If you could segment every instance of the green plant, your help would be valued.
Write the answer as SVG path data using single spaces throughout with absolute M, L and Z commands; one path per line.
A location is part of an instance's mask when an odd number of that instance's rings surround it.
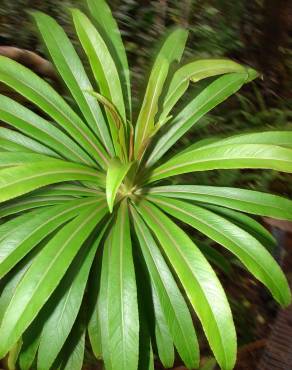
M 0 80 L 26 98 L 45 114 L 46 119 L 5 96 L 0 96 L 0 119 L 13 128 L 0 128 L 1 163 L 0 180 L 1 219 L 0 232 L 0 274 L 2 289 L 0 304 L 0 359 L 9 352 L 9 362 L 17 362 L 21 370 L 36 367 L 40 369 L 81 369 L 87 329 L 94 355 L 104 360 L 107 369 L 120 370 L 153 369 L 153 353 L 159 357 L 165 367 L 170 367 L 174 359 L 174 345 L 185 364 L 190 368 L 199 367 L 199 348 L 186 298 L 198 316 L 215 357 L 222 369 L 233 369 L 236 356 L 236 336 L 229 304 L 215 273 L 201 251 L 174 219 L 189 225 L 225 247 L 235 255 L 250 272 L 268 288 L 275 299 L 284 306 L 290 302 L 290 291 L 283 272 L 259 240 L 273 240 L 257 221 L 241 212 L 292 220 L 292 202 L 287 199 L 250 190 L 198 185 L 153 186 L 154 182 L 184 173 L 217 169 L 261 168 L 292 172 L 292 132 L 255 133 L 196 143 L 166 161 L 163 156 L 201 117 L 256 76 L 255 71 L 228 60 L 201 60 L 179 67 L 170 79 L 170 67 L 181 58 L 187 36 L 186 30 L 177 29 L 170 33 L 156 58 L 135 126 L 131 118 L 131 99 L 128 64 L 120 35 L 106 3 L 102 1 L 86 0 L 95 26 L 80 10 L 72 9 L 74 25 L 89 62 L 98 88 L 95 92 L 75 51 L 65 33 L 52 18 L 38 11 L 32 14 L 54 64 L 74 100 L 71 106 L 45 81 L 26 68 L 4 57 L 0 57 Z M 170 113 L 191 82 L 218 75 L 222 75 L 211 83 L 174 118 Z

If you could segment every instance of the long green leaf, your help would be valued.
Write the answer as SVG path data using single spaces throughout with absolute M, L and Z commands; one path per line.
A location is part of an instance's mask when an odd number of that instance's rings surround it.
M 14 215 L 21 212 L 45 207 L 52 206 L 60 204 L 64 204 L 73 199 L 73 198 L 66 196 L 54 196 L 46 197 L 28 196 L 17 198 L 20 200 L 12 200 L 4 203 L 0 208 L 0 218 L 9 216 Z
M 161 362 L 165 368 L 169 368 L 173 367 L 174 361 L 174 349 L 172 336 L 171 336 L 167 322 L 163 311 L 161 305 L 158 295 L 155 289 L 152 289 L 152 302 L 154 310 L 155 330 L 155 336 L 157 349 L 159 358 Z
M 7 128 L 1 127 L 0 130 L 0 141 L 1 143 L 1 139 L 7 140 L 12 143 L 19 146 L 18 150 L 15 146 L 12 151 L 16 151 L 20 152 L 25 151 L 33 152 L 46 155 L 53 157 L 59 157 L 59 155 L 52 150 L 36 141 L 14 130 L 11 130 Z
M 80 180 L 86 180 L 94 182 L 101 185 L 103 182 L 103 176 L 93 169 L 88 167 L 79 165 L 77 164 L 54 160 L 55 161 L 46 161 L 38 163 L 28 164 L 16 167 L 5 169 L 0 171 L 0 202 L 8 200 L 24 194 L 41 187 L 48 185 L 65 181 Z
M 123 87 L 124 99 L 127 103 L 129 119 L 131 120 L 131 114 L 132 110 L 131 103 L 131 95 L 130 74 L 126 52 L 124 46 L 118 26 L 113 16 L 112 16 L 110 8 L 105 0 L 99 0 L 98 3 L 94 0 L 87 0 L 87 4 L 91 14 L 97 24 L 98 29 L 106 43 L 109 49 L 117 67 Z
M 62 228 L 49 242 L 33 262 L 31 266 L 17 287 L 4 316 L 0 329 L 0 335 L 2 339 L 0 345 L 0 358 L 4 357 L 7 352 L 16 342 L 35 317 L 57 286 L 80 248 L 96 225 L 105 214 L 105 207 L 103 205 L 99 207 L 90 207 L 84 211 L 75 219 Z
M 157 56 L 150 75 L 144 98 L 136 124 L 135 137 L 135 158 L 142 154 L 146 141 L 154 131 L 155 117 L 158 110 L 158 102 L 164 86 L 168 73 L 170 65 L 175 61 L 179 61 L 182 55 L 187 37 L 187 32 L 182 29 L 176 29 L 167 37 Z
M 5 222 L 0 225 L 0 241 L 7 237 L 9 234 L 13 232 L 15 228 L 16 228 L 20 225 L 28 220 L 36 214 L 38 213 L 38 210 L 22 214 L 19 216 L 12 218 Z
M 137 292 L 134 271 L 128 214 L 126 201 L 123 201 L 120 207 L 110 235 L 107 239 L 104 248 L 102 266 L 99 305 L 103 358 L 107 369 L 136 370 L 138 365 L 139 327 L 137 297 Z
M 96 80 L 100 89 L 100 93 L 111 101 L 117 109 L 125 122 L 126 120 L 126 115 L 121 84 L 116 66 L 112 57 L 103 39 L 97 30 L 86 16 L 82 12 L 77 9 L 72 10 L 74 24 L 82 45 L 86 53 Z
M 0 158 L 0 170 L 7 167 L 11 167 L 18 166 L 29 163 L 35 163 L 45 161 L 53 161 L 54 159 L 44 155 L 34 153 L 18 152 L 4 152 L 6 153 L 1 153 Z
M 226 219 L 208 210 L 185 202 L 172 199 L 159 199 L 155 198 L 155 203 L 166 212 L 195 228 L 217 242 L 222 245 L 236 255 L 240 260 L 256 278 L 262 282 L 270 291 L 274 297 L 281 305 L 285 306 L 289 304 L 291 300 L 291 293 L 285 276 L 276 262 L 264 247 L 252 236 L 245 231 Z
M 229 370 L 233 368 L 236 357 L 236 337 L 235 330 L 229 305 L 223 290 L 213 270 L 201 252 L 191 240 L 180 228 L 155 206 L 150 203 L 142 200 L 137 207 L 143 218 L 155 234 L 182 284 L 190 301 L 196 312 L 201 322 L 207 338 L 216 358 L 222 369 Z
M 81 163 L 92 164 L 92 161 L 85 152 L 63 132 L 47 121 L 30 110 L 26 108 L 12 99 L 0 94 L 0 119 L 19 130 L 23 133 L 39 141 L 50 148 L 51 148 L 65 158 Z
M 95 242 L 84 246 L 74 260 L 72 265 L 66 274 L 64 278 L 58 287 L 52 298 L 55 304 L 54 310 L 48 318 L 42 331 L 38 354 L 38 364 L 37 366 L 39 370 L 45 370 L 51 367 L 58 354 L 61 350 L 72 329 L 81 305 L 88 277 L 93 260 L 103 234 L 103 232 Z
M 166 151 L 172 147 L 174 143 L 178 141 L 185 133 L 207 113 L 241 88 L 241 87 L 246 81 L 248 77 L 248 73 L 232 73 L 220 77 L 210 84 L 176 116 L 170 124 L 162 131 L 154 145 L 147 161 L 147 166 L 150 167 L 161 158 Z
M 267 144 L 281 146 L 289 148 L 292 148 L 292 131 L 268 131 L 266 132 L 258 132 L 235 135 L 225 138 L 218 139 L 213 142 L 200 143 L 200 149 L 205 149 L 206 146 L 211 147 L 217 147 L 222 145 L 231 144 Z M 197 149 L 199 142 L 191 145 L 183 152 L 188 152 L 194 149 Z
M 128 172 L 131 167 L 132 163 L 128 163 L 124 164 L 117 158 L 113 158 L 110 162 L 109 165 L 106 178 L 106 195 L 109 208 L 110 212 L 112 212 L 117 192 L 121 184 Z
M 104 41 L 97 30 L 83 13 L 77 9 L 72 10 L 74 24 L 80 41 L 87 56 L 93 73 L 98 85 L 100 93 L 114 105 L 125 123 L 126 121 L 126 113 L 123 99 L 123 95 L 118 73 L 114 62 Z M 113 118 L 111 112 L 107 112 L 107 116 L 114 147 L 117 155 L 121 156 L 121 151 L 120 144 L 118 141 L 118 129 L 117 124 Z
M 292 150 L 274 145 L 254 144 L 230 144 L 212 148 L 207 147 L 203 149 L 197 149 L 174 157 L 154 170 L 151 174 L 147 182 L 153 182 L 167 177 L 189 172 L 200 171 L 204 171 L 218 169 L 239 169 L 244 168 L 271 169 L 291 173 L 292 171 Z
M 78 185 L 68 184 L 64 183 L 64 184 L 53 185 L 45 187 L 41 189 L 34 191 L 33 195 L 45 197 L 48 196 L 48 197 L 53 196 L 70 196 L 79 198 L 80 197 L 85 197 L 101 195 L 105 195 L 105 193 L 101 190 L 91 189 L 84 186 Z
M 100 203 L 105 204 L 98 199 L 90 198 L 89 200 L 73 201 L 65 205 L 46 208 L 31 216 L 31 218 L 14 229 L 14 232 L 10 234 L 0 242 L 0 278 L 2 277 L 26 255 L 30 251 L 42 240 L 56 229 L 76 216 L 89 206 L 94 204 L 98 205 Z
M 172 79 L 166 96 L 164 100 L 162 113 L 159 119 L 160 121 L 164 121 L 167 117 L 172 109 L 178 101 L 186 91 L 188 87 L 190 82 L 197 82 L 203 79 L 214 76 L 229 73 L 242 73 L 246 72 L 245 67 L 237 63 L 227 59 L 202 59 L 187 64 L 178 69 L 175 73 Z
M 35 360 L 39 345 L 41 336 L 41 333 L 50 307 L 45 306 L 45 309 L 41 311 L 41 312 L 32 323 L 24 333 L 22 337 L 23 344 L 21 350 L 18 360 L 20 370 L 30 370 L 32 367 Z
M 246 231 L 257 239 L 271 252 L 272 252 L 277 244 L 277 241 L 271 233 L 261 224 L 254 219 L 240 212 L 235 211 L 231 209 L 226 208 L 212 205 L 204 205 L 204 207 L 219 214 L 228 219 L 235 224 Z
M 131 211 L 134 219 L 135 230 L 139 240 L 139 244 L 151 278 L 153 286 L 157 293 L 170 331 L 172 335 L 172 338 L 180 356 L 188 368 L 197 368 L 199 364 L 199 351 L 198 344 L 190 313 L 182 295 L 156 243 L 149 230 L 137 212 L 132 207 Z
M 80 60 L 73 46 L 64 31 L 54 19 L 43 13 L 39 12 L 34 12 L 33 15 L 44 42 L 53 61 L 60 75 L 74 98 L 90 127 L 98 136 L 110 154 L 114 154 L 112 143 L 102 112 L 96 100 L 85 92 L 93 89 Z
M 63 128 L 87 151 L 89 155 L 93 158 L 104 168 L 108 158 L 106 153 L 100 142 L 82 120 L 57 92 L 44 80 L 27 68 L 20 64 L 6 57 L 0 56 L 0 81 L 11 87 L 33 103 L 49 116 Z
M 74 326 L 66 343 L 62 351 L 62 355 L 60 360 L 61 364 L 57 368 L 57 370 L 82 370 L 84 362 L 85 350 L 85 341 L 86 329 L 84 323 L 80 319 L 78 320 L 82 322 L 78 322 Z
M 292 201 L 280 196 L 246 189 L 226 187 L 191 185 L 177 185 L 173 186 L 163 186 L 146 189 L 144 191 L 149 194 L 156 194 L 162 196 L 173 198 L 178 198 L 200 202 L 204 203 L 217 205 L 257 215 L 266 216 L 278 219 L 292 220 Z

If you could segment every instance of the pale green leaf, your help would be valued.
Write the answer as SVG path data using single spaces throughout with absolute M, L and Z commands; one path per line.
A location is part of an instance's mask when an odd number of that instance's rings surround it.
M 116 196 L 119 188 L 128 172 L 131 167 L 132 163 L 121 163 L 121 162 L 118 158 L 114 158 L 110 161 L 109 165 L 106 178 L 106 196 L 110 212 L 112 212 Z

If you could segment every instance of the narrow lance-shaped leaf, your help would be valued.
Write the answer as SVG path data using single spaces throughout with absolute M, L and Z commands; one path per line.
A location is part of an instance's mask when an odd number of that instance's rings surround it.
M 182 29 L 177 29 L 168 36 L 159 52 L 157 56 L 150 75 L 144 98 L 136 124 L 135 137 L 135 158 L 143 154 L 145 144 L 150 135 L 154 132 L 155 118 L 158 108 L 158 102 L 166 80 L 171 63 L 175 61 L 179 61 L 182 55 L 187 37 L 187 32 Z
M 169 330 L 169 328 L 156 291 L 155 289 L 152 289 L 152 302 L 154 309 L 155 331 L 155 336 L 158 354 L 159 358 L 161 362 L 165 368 L 169 368 L 173 367 L 174 361 L 174 351 L 173 340 Z
M 102 37 L 105 41 L 114 60 L 118 70 L 123 89 L 124 101 L 127 102 L 128 113 L 128 117 L 131 121 L 132 108 L 131 97 L 130 74 L 127 57 L 125 49 L 117 23 L 113 16 L 112 16 L 110 8 L 105 0 L 99 0 L 98 3 L 94 0 L 87 0 L 87 4 L 91 14 L 97 25 Z
M 254 144 L 228 144 L 220 147 L 197 149 L 174 157 L 154 170 L 151 174 L 147 182 L 153 182 L 170 176 L 197 171 L 204 171 L 218 169 L 229 169 L 254 168 L 271 169 L 291 173 L 292 171 L 292 150 L 274 145 Z
M 87 123 L 93 131 L 101 140 L 110 154 L 114 153 L 111 139 L 101 110 L 96 100 L 84 91 L 93 90 L 93 89 L 82 64 L 73 46 L 64 31 L 52 17 L 40 12 L 34 12 L 33 16 L 50 55 L 60 75 L 69 89 L 85 118 Z
M 220 77 L 210 84 L 175 117 L 158 135 L 148 159 L 146 165 L 149 167 L 159 160 L 163 155 L 169 149 L 202 117 L 207 113 L 241 88 L 241 87 L 246 81 L 248 77 L 248 73 L 232 73 Z
M 14 232 L 10 234 L 0 242 L 0 278 L 2 277 L 40 242 L 48 235 L 59 227 L 75 217 L 85 209 L 94 204 L 99 205 L 102 201 L 90 198 L 89 200 L 76 200 L 65 204 L 67 205 L 47 207 L 36 213 L 31 214 L 31 218 L 14 229 Z
M 86 325 L 85 320 L 81 310 L 72 330 L 59 356 L 52 367 L 57 370 L 82 370 L 84 361 L 85 353 L 85 347 Z
M 146 201 L 141 201 L 137 207 L 143 218 L 155 234 L 182 284 L 184 289 L 202 324 L 205 333 L 212 350 L 221 368 L 225 370 L 231 370 L 234 365 L 236 357 L 236 337 L 235 330 L 229 305 L 224 292 L 213 270 L 201 252 L 191 240 L 180 228 L 155 206 Z
M 63 157 L 76 162 L 88 164 L 92 164 L 92 160 L 88 156 L 73 140 L 52 124 L 30 110 L 26 108 L 12 99 L 0 94 L 0 119 L 29 136 L 42 143 L 57 152 Z
M 50 304 L 54 303 L 54 308 L 52 312 L 49 316 L 42 331 L 41 339 L 38 352 L 38 370 L 45 370 L 51 367 L 58 354 L 61 350 L 68 337 L 76 319 L 81 305 L 89 273 L 95 254 L 100 242 L 103 232 L 102 232 L 94 243 L 90 238 L 89 242 L 84 246 L 76 257 L 56 291 L 52 297 Z
M 18 166 L 29 163 L 35 163 L 45 161 L 52 161 L 52 163 L 54 159 L 49 157 L 48 156 L 34 153 L 9 152 L 1 153 L 0 158 L 0 169 Z
M 80 248 L 96 225 L 105 214 L 105 205 L 98 207 L 90 207 L 84 211 L 76 218 L 61 229 L 48 243 L 35 259 L 20 283 L 17 287 L 14 295 L 5 313 L 0 329 L 0 334 L 2 339 L 0 345 L 0 356 L 2 358 L 19 338 L 35 317 L 59 283 Z
M 171 185 L 169 186 L 162 186 L 150 188 L 146 188 L 143 190 L 145 193 L 173 198 L 179 198 L 189 200 L 197 201 L 205 203 L 217 205 L 257 215 L 266 216 L 278 219 L 292 220 L 292 201 L 280 196 L 256 191 L 238 188 L 197 185 Z
M 22 197 L 19 197 L 17 201 L 13 199 L 7 202 L 0 206 L 0 218 L 1 218 L 17 214 L 26 211 L 45 207 L 50 206 L 62 204 L 66 204 L 68 201 L 73 200 L 73 198 L 62 196 L 41 197 L 35 196 L 26 196 Z
M 82 120 L 57 92 L 43 79 L 26 67 L 4 56 L 0 56 L 0 81 L 9 86 L 34 104 L 49 116 L 63 128 L 84 148 L 91 157 L 95 159 L 103 168 L 107 161 L 107 155 L 105 150 L 100 142 Z
M 113 139 L 117 154 L 122 160 L 126 161 L 128 157 L 128 152 L 127 150 L 128 146 L 126 140 L 127 127 L 126 123 L 121 116 L 114 104 L 104 96 L 94 91 L 89 91 L 88 93 L 95 97 L 104 107 L 106 112 L 108 116 L 108 121 L 109 119 Z
M 155 203 L 166 212 L 195 228 L 217 242 L 222 245 L 236 255 L 240 260 L 250 271 L 257 278 L 268 288 L 274 297 L 281 305 L 285 306 L 289 304 L 291 300 L 291 293 L 286 279 L 282 271 L 276 262 L 264 247 L 255 238 L 245 231 L 226 219 L 208 210 L 185 202 L 172 199 L 159 199 L 155 198 Z
M 109 165 L 106 178 L 106 195 L 109 208 L 110 212 L 112 212 L 117 192 L 121 184 L 128 172 L 131 167 L 132 163 L 128 163 L 124 164 L 117 158 L 114 158 L 110 161 Z
M 233 72 L 242 73 L 246 72 L 246 68 L 243 66 L 237 63 L 227 59 L 202 59 L 187 64 L 178 69 L 175 73 L 172 79 L 166 96 L 164 100 L 162 113 L 159 119 L 162 123 L 167 117 L 172 109 L 178 101 L 183 95 L 186 91 L 188 87 L 190 82 L 197 82 L 203 79 L 214 76 Z
M 55 161 L 45 161 L 37 163 L 27 164 L 24 165 L 6 169 L 0 171 L 0 202 L 3 202 L 34 190 L 43 186 L 66 181 L 81 180 L 91 181 L 100 185 L 104 184 L 103 175 L 97 173 L 97 171 L 89 167 L 83 166 L 77 164 L 54 160 Z
M 270 253 L 272 253 L 277 245 L 277 241 L 273 235 L 259 222 L 258 222 L 253 218 L 246 215 L 240 212 L 227 208 L 214 205 L 205 204 L 204 207 L 222 216 L 246 231 L 253 236 L 263 245 L 267 248 Z M 201 206 L 201 204 L 198 205 Z
M 139 244 L 151 278 L 154 290 L 156 290 L 174 342 L 180 356 L 188 368 L 197 368 L 199 364 L 199 349 L 193 322 L 186 303 L 177 285 L 175 280 L 164 259 L 150 231 L 134 208 L 131 209 L 134 221 L 135 230 L 139 240 Z
M 91 67 L 100 90 L 100 93 L 110 100 L 114 104 L 124 121 L 126 121 L 125 109 L 122 90 L 119 75 L 114 61 L 105 42 L 98 31 L 84 14 L 76 8 L 72 10 L 74 24 L 79 38 L 90 63 Z
M 226 138 L 217 139 L 211 142 L 199 142 L 189 146 L 184 152 L 188 152 L 194 149 L 205 149 L 206 146 L 211 147 L 215 147 L 228 144 L 267 144 L 281 146 L 289 148 L 292 148 L 292 131 L 269 131 L 267 132 L 261 132 L 247 133 L 236 135 L 231 136 Z
M 50 149 L 46 146 L 41 144 L 37 141 L 14 130 L 9 129 L 7 128 L 1 127 L 0 130 L 0 142 L 1 144 L 1 139 L 7 140 L 7 141 L 16 145 L 19 145 L 19 149 L 15 149 L 17 148 L 15 147 L 10 151 L 14 151 L 21 152 L 26 151 L 33 152 L 50 156 L 51 157 L 56 157 L 56 158 L 60 157 L 57 153 Z
M 137 291 L 134 270 L 127 205 L 126 201 L 122 201 L 118 213 L 110 234 L 107 239 L 104 246 L 102 265 L 101 279 L 99 301 L 99 308 L 101 328 L 101 334 L 104 364 L 109 369 L 136 370 L 138 365 L 139 327 L 137 297 Z

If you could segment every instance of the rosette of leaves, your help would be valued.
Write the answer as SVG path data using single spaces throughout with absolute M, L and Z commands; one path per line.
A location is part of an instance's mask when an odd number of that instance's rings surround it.
M 191 314 L 196 314 L 216 359 L 222 369 L 233 369 L 236 357 L 236 337 L 231 311 L 224 291 L 208 260 L 211 255 L 197 245 L 188 231 L 191 227 L 220 244 L 238 258 L 243 266 L 265 285 L 277 302 L 284 306 L 290 303 L 290 293 L 286 278 L 268 250 L 274 242 L 272 236 L 249 214 L 292 220 L 292 201 L 278 196 L 242 189 L 198 185 L 194 179 L 191 184 L 175 185 L 162 184 L 164 180 L 176 175 L 221 169 L 257 168 L 292 172 L 292 132 L 262 132 L 196 142 L 176 155 L 169 153 L 172 146 L 208 112 L 257 76 L 254 71 L 229 60 L 201 60 L 179 65 L 187 37 L 186 29 L 176 29 L 169 33 L 155 60 L 137 119 L 132 122 L 130 78 L 126 55 L 116 24 L 105 1 L 88 0 L 88 16 L 76 9 L 72 10 L 73 22 L 92 71 L 93 86 L 70 41 L 60 26 L 50 17 L 38 11 L 32 14 L 55 67 L 70 93 L 71 99 L 64 99 L 45 81 L 24 66 L 0 56 L 0 81 L 26 98 L 37 109 L 31 110 L 5 96 L 0 95 L 0 118 L 7 126 L 0 128 L 0 216 L 0 268 L 1 288 L 0 311 L 0 358 L 7 356 L 10 366 L 17 366 L 21 369 L 82 369 L 87 333 L 95 356 L 104 361 L 106 370 L 154 369 L 154 358 L 159 358 L 165 367 L 172 367 L 176 351 L 188 368 L 197 368 L 199 364 L 199 346 Z M 212 81 L 178 113 L 173 114 L 173 109 L 190 84 L 212 76 Z

